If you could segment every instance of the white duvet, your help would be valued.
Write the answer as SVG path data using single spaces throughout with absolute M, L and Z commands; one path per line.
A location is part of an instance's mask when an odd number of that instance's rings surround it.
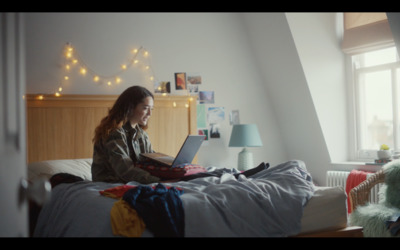
M 311 177 L 302 161 L 290 161 L 260 172 L 248 178 L 242 175 L 237 180 L 232 174 L 226 173 L 219 178 L 215 177 L 200 178 L 186 182 L 173 183 L 168 185 L 181 187 L 185 192 L 181 197 L 185 214 L 185 237 L 283 237 L 298 234 L 301 230 L 301 220 L 303 213 L 303 208 L 314 192 L 314 188 Z M 72 184 L 60 184 L 54 189 L 51 201 L 43 208 L 38 220 L 34 235 L 40 237 L 96 237 L 113 236 L 110 223 L 110 210 L 115 200 L 107 197 L 101 196 L 98 191 L 118 185 L 99 182 L 91 182 L 85 181 Z M 152 236 L 151 232 L 146 230 L 143 236 Z M 130 181 L 129 185 L 140 185 Z

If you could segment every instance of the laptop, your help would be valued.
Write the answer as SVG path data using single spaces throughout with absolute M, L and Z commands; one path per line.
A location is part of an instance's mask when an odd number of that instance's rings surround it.
M 141 153 L 140 155 L 148 159 L 164 165 L 170 167 L 174 167 L 181 164 L 190 164 L 198 151 L 201 145 L 205 138 L 205 135 L 188 135 L 180 149 L 176 157 L 174 157 L 161 153 Z

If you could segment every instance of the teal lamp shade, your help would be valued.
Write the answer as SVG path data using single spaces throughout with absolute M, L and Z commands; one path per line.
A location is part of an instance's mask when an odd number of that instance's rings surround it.
M 238 154 L 238 169 L 244 171 L 254 167 L 253 157 L 252 153 L 245 147 L 259 147 L 263 145 L 256 124 L 237 124 L 233 126 L 229 144 L 229 147 L 244 147 L 242 151 Z
M 258 129 L 256 124 L 237 124 L 233 126 L 229 144 L 229 147 L 259 147 L 263 145 L 259 134 Z

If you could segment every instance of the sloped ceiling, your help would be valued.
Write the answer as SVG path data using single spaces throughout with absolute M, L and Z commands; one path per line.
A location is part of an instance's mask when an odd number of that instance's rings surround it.
M 312 172 L 314 180 L 324 185 L 326 169 L 329 167 L 330 158 L 317 115 L 303 70 L 289 26 L 286 18 L 285 13 L 243 13 L 243 19 L 247 28 L 249 40 L 256 60 L 259 66 L 259 70 L 267 86 L 267 95 L 271 100 L 279 125 L 281 129 L 282 137 L 290 159 L 297 159 L 305 161 L 308 169 Z

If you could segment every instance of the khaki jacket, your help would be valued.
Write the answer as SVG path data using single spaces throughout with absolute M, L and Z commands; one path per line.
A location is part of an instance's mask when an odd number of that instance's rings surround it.
M 145 153 L 154 152 L 152 148 L 151 143 L 147 134 L 143 129 L 138 126 L 133 128 L 128 121 L 126 124 L 110 133 L 110 135 L 104 143 L 97 143 L 94 145 L 93 160 L 91 171 L 92 171 L 92 180 L 97 181 L 119 183 L 126 183 L 132 181 L 136 181 L 143 184 L 147 184 L 160 181 L 160 178 L 151 175 L 146 171 L 136 167 L 135 164 L 142 160 L 139 153 Z

